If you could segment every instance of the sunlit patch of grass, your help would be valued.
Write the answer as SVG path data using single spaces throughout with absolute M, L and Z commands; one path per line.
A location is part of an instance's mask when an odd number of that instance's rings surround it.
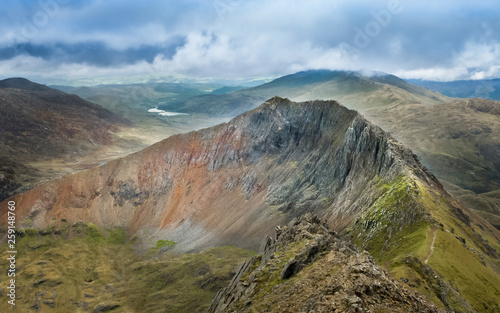
M 172 247 L 177 243 L 175 241 L 167 240 L 158 240 L 155 245 L 155 248 Z
M 494 312 L 495 299 L 500 299 L 500 282 L 499 275 L 490 267 L 482 263 L 480 255 L 471 251 L 455 237 L 455 235 L 448 232 L 439 231 L 436 238 L 433 255 L 429 260 L 429 265 L 435 269 L 450 281 L 467 300 L 476 308 L 481 308 L 483 312 Z M 489 310 L 484 308 L 491 308 Z

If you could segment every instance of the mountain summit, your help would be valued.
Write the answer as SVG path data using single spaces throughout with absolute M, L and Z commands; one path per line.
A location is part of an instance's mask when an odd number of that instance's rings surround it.
M 184 112 L 203 112 L 213 115 L 233 116 L 254 108 L 266 99 L 276 95 L 296 101 L 323 100 L 336 100 L 350 109 L 356 110 L 372 122 L 391 134 L 399 141 L 418 155 L 422 163 L 432 171 L 450 192 L 469 208 L 500 229 L 500 151 L 499 147 L 500 143 L 500 116 L 496 113 L 500 108 L 500 102 L 477 99 L 462 100 L 448 97 L 420 86 L 409 83 L 393 75 L 383 73 L 367 74 L 345 71 L 311 70 L 288 75 L 259 86 L 223 95 L 207 95 L 191 98 L 185 101 L 181 107 L 169 107 Z M 169 109 L 167 104 L 164 109 Z
M 436 179 L 422 167 L 415 156 L 386 133 L 366 120 L 355 111 L 349 110 L 334 101 L 312 101 L 298 104 L 276 96 L 254 110 L 241 115 L 230 122 L 207 129 L 171 137 L 140 152 L 88 171 L 56 180 L 18 197 L 22 208 L 31 208 L 30 212 L 19 212 L 20 216 L 28 215 L 36 227 L 48 226 L 54 217 L 70 221 L 89 220 L 101 226 L 122 225 L 135 232 L 148 228 L 157 229 L 160 235 L 169 236 L 193 250 L 211 244 L 228 244 L 256 248 L 263 234 L 272 232 L 275 226 L 307 212 L 317 212 L 326 217 L 337 230 L 349 225 L 381 192 L 377 186 L 381 177 L 392 182 L 400 175 L 420 177 L 427 185 L 440 186 Z
M 2 80 L 0 80 L 0 88 L 9 88 L 25 90 L 34 91 L 56 91 L 44 85 L 35 83 L 27 79 L 19 77 L 15 77 L 17 78 L 10 78 Z

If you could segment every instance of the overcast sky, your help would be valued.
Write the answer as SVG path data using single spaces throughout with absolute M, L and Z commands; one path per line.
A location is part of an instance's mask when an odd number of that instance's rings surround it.
M 114 82 L 139 80 L 178 79 L 246 80 L 276 77 L 308 69 L 373 70 L 391 73 L 404 78 L 418 78 L 434 80 L 477 79 L 500 77 L 500 6 L 497 0 L 464 1 L 460 0 L 425 1 L 401 0 L 374 1 L 340 0 L 204 0 L 161 0 L 143 1 L 121 0 L 7 0 L 1 2 L 0 39 L 0 78 L 20 76 L 43 82 L 55 81 Z

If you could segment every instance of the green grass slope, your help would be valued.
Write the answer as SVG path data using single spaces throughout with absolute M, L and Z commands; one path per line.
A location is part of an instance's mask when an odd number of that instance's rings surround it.
M 175 243 L 167 240 L 160 241 L 144 256 L 137 255 L 132 248 L 136 239 L 128 239 L 123 229 L 117 228 L 102 233 L 95 225 L 79 223 L 72 225 L 66 222 L 66 227 L 57 231 L 54 227 L 41 231 L 29 228 L 18 233 L 16 273 L 16 312 L 105 312 L 109 311 L 126 312 L 202 312 L 207 308 L 216 292 L 229 283 L 236 267 L 246 258 L 252 256 L 255 252 L 229 247 L 210 248 L 199 253 L 176 255 L 167 249 Z M 7 280 L 2 280 L 0 287 L 4 301 L 0 301 L 0 312 L 12 311 L 12 305 L 8 304 L 6 294 Z M 5 256 L 0 261 L 0 268 L 8 269 L 8 262 Z M 6 255 L 7 247 L 5 243 L 1 246 L 2 256 Z
M 354 241 L 362 248 L 370 252 L 376 260 L 398 278 L 425 294 L 435 303 L 441 304 L 443 308 L 457 312 L 498 312 L 500 308 L 500 254 L 499 235 L 497 230 L 464 209 L 444 192 L 425 185 L 415 178 L 402 177 L 392 182 L 379 181 L 380 187 L 385 193 L 374 202 L 370 208 L 360 216 L 350 231 Z

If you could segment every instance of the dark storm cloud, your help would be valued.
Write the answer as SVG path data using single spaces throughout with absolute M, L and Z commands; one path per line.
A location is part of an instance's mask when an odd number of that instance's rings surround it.
M 219 77 L 226 78 L 276 76 L 311 68 L 350 69 L 371 69 L 394 73 L 406 77 L 438 79 L 478 78 L 500 76 L 500 7 L 497 2 L 488 0 L 473 2 L 460 0 L 428 1 L 392 0 L 381 1 L 277 0 L 273 1 L 253 0 L 174 1 L 162 0 L 143 1 L 119 0 L 98 1 L 52 0 L 30 1 L 2 1 L 0 8 L 5 14 L 0 23 L 0 74 L 5 76 L 11 73 L 49 73 L 53 76 L 64 77 L 68 72 L 89 75 L 123 75 L 128 73 L 139 75 L 148 71 L 143 67 L 149 64 L 159 76 Z
M 81 42 L 73 44 L 67 43 L 43 44 L 35 44 L 30 42 L 17 44 L 15 47 L 8 47 L 0 48 L 0 60 L 8 60 L 23 55 L 42 59 L 47 61 L 65 63 L 81 63 L 101 67 L 114 66 L 122 64 L 133 64 L 139 61 L 145 61 L 151 64 L 157 55 L 161 54 L 169 58 L 174 56 L 177 48 L 185 45 L 185 39 L 181 37 L 173 38 L 168 42 L 161 45 L 143 45 L 136 47 L 132 47 L 121 50 L 107 47 L 106 43 L 100 42 Z

